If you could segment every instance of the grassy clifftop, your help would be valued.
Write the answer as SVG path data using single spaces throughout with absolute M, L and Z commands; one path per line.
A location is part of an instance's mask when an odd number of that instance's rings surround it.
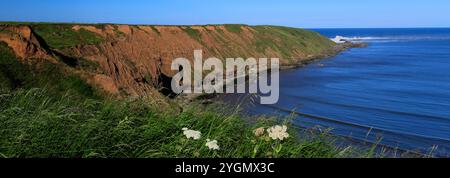
M 102 38 L 94 33 L 88 31 L 84 29 L 77 30 L 73 30 L 73 25 L 66 24 L 64 25 L 32 25 L 32 29 L 41 37 L 45 40 L 45 41 L 50 47 L 58 49 L 62 49 L 72 47 L 79 45 L 88 45 L 97 44 L 102 42 Z
M 295 28 L 276 26 L 265 26 L 229 25 L 180 26 L 148 26 L 126 25 L 100 24 L 89 25 L 77 24 L 47 24 L 34 23 L 28 24 L 34 31 L 38 35 L 52 48 L 60 50 L 77 46 L 94 45 L 109 41 L 115 41 L 123 37 L 136 35 L 140 32 L 144 32 L 148 35 L 142 38 L 159 38 L 163 41 L 169 42 L 175 40 L 179 37 L 188 35 L 191 39 L 181 38 L 187 44 L 193 43 L 188 40 L 193 40 L 197 41 L 197 47 L 207 51 L 217 57 L 276 57 L 294 62 L 298 62 L 310 55 L 317 56 L 329 52 L 336 44 L 316 32 Z M 16 24 L 12 24 L 17 26 L 26 25 L 20 23 Z M 165 45 L 157 43 L 154 45 Z

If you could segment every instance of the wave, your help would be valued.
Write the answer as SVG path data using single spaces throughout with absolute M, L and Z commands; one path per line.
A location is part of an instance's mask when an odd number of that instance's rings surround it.
M 293 114 L 297 116 L 313 119 L 319 121 L 333 123 L 350 127 L 357 128 L 368 131 L 368 132 L 381 133 L 394 135 L 406 137 L 412 137 L 425 139 L 430 140 L 434 140 L 436 144 L 438 142 L 442 142 L 449 143 L 450 141 L 449 139 L 436 136 L 423 135 L 418 133 L 409 133 L 397 130 L 393 130 L 389 129 L 370 126 L 362 124 L 355 123 L 344 121 L 337 119 L 321 116 L 307 113 L 299 112 L 301 111 L 287 109 L 279 106 L 266 105 L 263 107 L 271 108 L 275 110 L 283 112 L 287 114 Z
M 354 42 L 391 42 L 412 41 L 421 41 L 440 40 L 438 41 L 446 40 L 450 40 L 450 36 L 448 35 L 441 36 L 439 35 L 428 36 L 424 35 L 419 35 L 415 36 L 355 36 L 351 37 L 341 36 L 336 36 L 335 38 L 331 38 L 331 40 L 336 42 L 337 43 L 343 43 L 347 41 Z

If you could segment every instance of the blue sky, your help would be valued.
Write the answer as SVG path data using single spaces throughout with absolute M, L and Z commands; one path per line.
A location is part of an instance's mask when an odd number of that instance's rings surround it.
M 279 25 L 308 28 L 377 27 L 450 27 L 450 1 L 446 0 L 126 0 L 1 0 L 0 11 L 0 21 L 22 21 L 55 22 L 104 23 L 149 24 L 212 24 L 237 23 L 255 25 Z

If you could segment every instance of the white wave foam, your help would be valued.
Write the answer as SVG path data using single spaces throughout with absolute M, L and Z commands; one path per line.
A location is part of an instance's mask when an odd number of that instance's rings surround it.
M 353 37 L 337 36 L 336 37 L 331 39 L 333 41 L 337 43 L 344 43 L 348 41 L 353 42 L 387 42 L 406 41 L 412 41 L 431 40 L 450 40 L 450 36 L 387 36 L 383 37 L 371 36 L 361 37 L 357 36 Z
M 387 37 L 349 37 L 339 36 L 335 36 L 337 37 L 330 39 L 333 41 L 337 43 L 344 43 L 349 41 L 352 42 L 361 42 L 365 41 L 380 40 L 392 40 L 391 38 Z

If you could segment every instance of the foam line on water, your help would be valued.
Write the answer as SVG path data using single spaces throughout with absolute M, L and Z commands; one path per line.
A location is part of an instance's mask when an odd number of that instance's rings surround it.
M 416 36 L 355 36 L 351 37 L 341 36 L 336 36 L 335 38 L 331 38 L 331 40 L 336 41 L 336 42 L 341 40 L 345 41 L 358 42 L 388 42 L 407 41 L 411 41 L 432 40 L 450 40 L 450 36 L 446 36 L 436 35 L 432 36 L 428 35 L 418 35 Z

